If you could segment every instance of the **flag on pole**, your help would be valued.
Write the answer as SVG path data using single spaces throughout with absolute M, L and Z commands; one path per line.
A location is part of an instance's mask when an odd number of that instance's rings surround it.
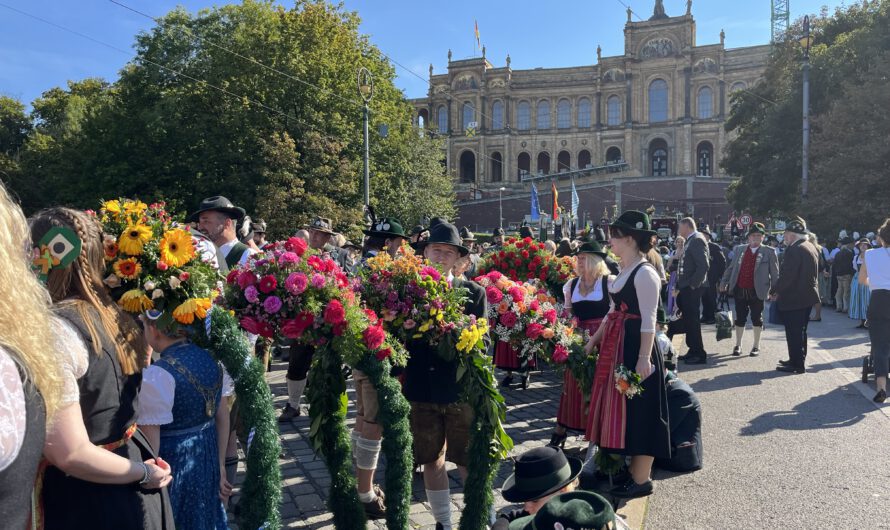
M 539 205 L 538 192 L 536 187 L 534 183 L 532 183 L 531 194 L 531 213 L 530 211 L 532 221 L 538 221 L 540 217 L 540 209 Z
M 479 31 L 478 26 L 478 22 L 474 19 L 475 36 L 476 42 L 478 47 L 481 48 L 480 34 Z
M 552 218 L 555 222 L 558 218 L 558 191 L 554 181 L 551 185 L 552 197 Z
M 579 197 L 575 185 L 574 180 L 572 180 L 572 184 L 571 193 L 572 193 L 571 200 L 571 215 L 573 219 L 577 219 L 579 203 Z

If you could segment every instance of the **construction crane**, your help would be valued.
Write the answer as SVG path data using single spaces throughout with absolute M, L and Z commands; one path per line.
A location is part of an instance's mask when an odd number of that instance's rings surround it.
M 774 44 L 783 41 L 786 37 L 787 32 L 789 28 L 790 15 L 789 6 L 790 0 L 771 0 L 771 43 Z

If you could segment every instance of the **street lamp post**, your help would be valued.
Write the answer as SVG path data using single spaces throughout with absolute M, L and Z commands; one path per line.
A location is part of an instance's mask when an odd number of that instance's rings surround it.
M 810 47 L 813 39 L 810 32 L 810 21 L 809 16 L 804 16 L 804 35 L 800 40 L 804 50 L 802 73 L 803 83 L 803 135 L 802 158 L 802 199 L 806 201 L 808 193 L 808 168 L 810 127 L 809 118 L 809 78 L 810 68 L 809 59 Z
M 370 189 L 369 166 L 369 104 L 373 94 L 373 79 L 369 70 L 363 67 L 359 70 L 357 79 L 358 83 L 359 94 L 363 101 L 363 136 L 364 142 L 363 165 L 364 204 L 367 213 L 370 206 Z
M 502 192 L 507 188 L 503 187 L 499 187 L 499 228 L 503 229 L 503 220 L 502 199 Z

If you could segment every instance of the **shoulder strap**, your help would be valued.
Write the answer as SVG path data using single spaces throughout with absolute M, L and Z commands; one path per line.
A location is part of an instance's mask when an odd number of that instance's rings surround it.
M 230 269 L 234 267 L 239 264 L 244 252 L 247 252 L 248 248 L 247 246 L 240 242 L 236 242 L 228 254 L 225 259 L 226 264 Z
M 570 296 L 574 294 L 579 278 L 578 279 L 577 277 L 572 279 L 570 287 Z

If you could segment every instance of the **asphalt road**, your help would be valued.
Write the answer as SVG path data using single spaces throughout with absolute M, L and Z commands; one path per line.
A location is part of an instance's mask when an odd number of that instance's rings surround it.
M 703 405 L 704 470 L 680 476 L 657 471 L 656 493 L 650 498 L 645 529 L 818 528 L 890 529 L 890 403 L 880 406 L 871 401 L 874 391 L 873 375 L 867 386 L 860 382 L 862 358 L 868 354 L 868 333 L 854 327 L 859 323 L 826 308 L 821 322 L 811 322 L 807 374 L 787 375 L 774 370 L 777 360 L 787 358 L 783 329 L 772 326 L 764 331 L 761 357 L 747 357 L 752 341 L 750 328 L 745 336 L 742 358 L 730 356 L 735 339 L 716 342 L 714 326 L 704 326 L 705 346 L 711 354 L 707 366 L 680 366 L 680 377 L 690 383 Z M 677 350 L 685 354 L 684 345 Z

